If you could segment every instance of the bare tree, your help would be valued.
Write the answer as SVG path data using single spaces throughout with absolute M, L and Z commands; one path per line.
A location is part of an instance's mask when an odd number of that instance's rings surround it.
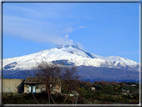
M 61 74 L 62 70 L 62 67 L 61 67 L 56 64 L 49 64 L 46 62 L 42 62 L 38 64 L 37 65 L 36 69 L 38 70 L 33 74 L 40 79 L 40 80 L 45 82 L 46 86 L 46 91 L 48 94 L 48 101 L 50 105 L 50 96 L 52 100 L 55 105 L 55 102 L 51 94 L 51 93 L 54 89 L 54 87 L 61 84 L 61 81 L 60 80 L 62 76 Z
M 77 93 L 78 81 L 79 80 L 78 71 L 77 72 L 76 67 L 72 66 L 65 66 L 64 64 L 59 66 L 59 65 L 55 64 L 57 63 L 51 64 L 46 63 L 48 62 L 40 62 L 42 63 L 38 63 L 36 67 L 33 69 L 37 69 L 36 70 L 34 74 L 34 76 L 39 78 L 40 81 L 44 81 L 46 85 L 46 91 L 48 94 L 48 101 L 50 105 L 50 97 L 55 105 L 55 102 L 53 98 L 51 92 L 55 89 L 53 88 L 57 85 L 62 85 L 62 88 L 65 89 L 65 93 L 67 93 L 67 94 L 64 100 L 63 104 L 65 103 L 69 96 L 69 94 L 73 92 L 73 94 L 76 90 Z M 77 99 L 75 95 L 74 93 L 74 99 L 76 98 L 76 100 L 72 102 L 77 103 L 78 96 L 77 95 Z M 34 96 L 35 102 L 36 100 Z
M 72 92 L 73 94 L 76 90 L 77 92 L 78 82 L 79 84 L 78 80 L 79 82 L 78 70 L 77 72 L 76 67 L 72 66 L 70 67 L 65 67 L 63 71 L 64 71 L 62 75 L 62 88 L 64 88 L 64 89 L 67 94 L 65 99 L 63 103 L 64 104 L 68 98 L 70 93 Z M 71 101 L 75 103 L 76 102 L 77 104 L 77 98 L 76 101 Z M 75 95 L 74 93 L 74 100 L 76 96 Z M 78 96 L 77 97 L 78 99 Z

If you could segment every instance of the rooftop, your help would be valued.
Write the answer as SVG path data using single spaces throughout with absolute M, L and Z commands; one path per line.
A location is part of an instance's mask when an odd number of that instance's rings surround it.
M 42 78 L 36 77 L 27 77 L 25 81 L 23 82 L 26 84 L 32 84 L 45 83 L 45 78 L 43 76 Z
M 46 78 L 44 77 L 27 77 L 25 81 L 24 80 L 24 84 L 45 84 L 46 82 Z M 53 82 L 51 79 L 50 77 L 50 82 Z M 57 82 L 56 80 L 58 79 L 54 80 Z

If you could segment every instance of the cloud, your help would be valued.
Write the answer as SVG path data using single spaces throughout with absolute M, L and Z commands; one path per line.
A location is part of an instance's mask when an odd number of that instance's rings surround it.
M 82 49 L 85 47 L 81 44 L 82 43 L 77 42 L 78 47 Z
M 74 44 L 72 39 L 68 39 L 69 35 L 67 34 L 66 33 L 65 38 L 67 41 L 69 45 L 73 45 Z M 66 45 L 65 43 L 64 45 Z
M 76 30 L 85 28 L 85 26 L 80 26 L 76 28 L 74 28 L 71 26 L 66 28 L 61 32 L 66 33 L 71 33 Z
M 72 26 L 68 27 L 63 30 L 63 33 L 70 33 L 74 31 L 75 29 L 74 30 Z
M 86 27 L 87 26 L 79 26 L 80 29 L 82 29 Z
M 66 40 L 67 39 L 69 35 L 67 33 L 65 36 Z
M 17 36 L 25 39 L 28 40 L 39 42 L 50 42 L 50 43 L 62 45 L 63 44 L 73 44 L 72 41 L 73 40 L 69 40 L 67 35 L 66 34 L 66 38 L 62 36 L 62 33 L 57 29 L 61 29 L 57 26 L 57 27 L 51 23 L 46 22 L 42 21 L 38 21 L 38 22 L 28 19 L 25 19 L 16 17 L 4 16 L 4 22 L 3 27 L 4 31 L 4 35 L 6 34 L 10 34 L 12 36 Z
M 69 39 L 67 34 L 72 32 L 78 29 L 80 29 L 84 28 L 84 26 L 80 26 L 77 28 L 73 27 L 77 25 L 75 22 L 71 22 L 67 19 L 65 20 L 63 19 L 64 17 L 65 12 L 63 11 L 67 10 L 68 7 L 64 6 L 64 8 L 53 8 L 56 6 L 48 6 L 48 7 L 45 5 L 40 6 L 37 10 L 37 6 L 32 8 L 28 5 L 26 8 L 26 4 L 24 7 L 15 5 L 8 5 L 7 8 L 5 4 L 4 6 L 3 23 L 3 32 L 4 36 L 7 35 L 11 36 L 15 36 L 23 38 L 27 40 L 38 42 L 44 42 L 51 43 L 59 45 L 66 44 L 74 44 L 72 39 Z M 11 13 L 10 11 L 11 9 Z

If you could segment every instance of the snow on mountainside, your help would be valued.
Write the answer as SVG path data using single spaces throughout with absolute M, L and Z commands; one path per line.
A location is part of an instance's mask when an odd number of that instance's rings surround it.
M 65 61 L 69 64 L 72 64 L 78 66 L 84 65 L 85 66 L 103 67 L 113 68 L 126 69 L 126 70 L 128 69 L 137 70 L 138 72 L 139 67 L 138 63 L 135 62 L 131 60 L 117 56 L 112 56 L 106 57 L 100 56 L 93 54 L 81 49 L 78 47 L 74 45 L 61 45 L 51 49 L 42 51 L 28 55 L 23 56 L 19 57 L 10 58 L 6 59 L 3 59 L 3 69 L 6 70 L 16 70 L 20 69 L 21 70 L 25 70 L 32 69 L 36 64 L 37 63 L 42 61 L 55 62 Z

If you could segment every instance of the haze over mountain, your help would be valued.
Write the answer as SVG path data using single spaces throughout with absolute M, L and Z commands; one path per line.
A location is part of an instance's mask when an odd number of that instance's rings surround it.
M 60 64 L 64 63 L 66 65 L 72 65 L 77 66 L 77 67 L 79 71 L 79 75 L 81 75 L 83 79 L 92 79 L 99 78 L 108 80 L 112 80 L 117 79 L 117 80 L 124 79 L 131 79 L 135 80 L 138 79 L 139 69 L 139 64 L 136 62 L 129 59 L 123 58 L 119 56 L 113 56 L 105 57 L 93 54 L 82 49 L 74 45 L 61 45 L 51 49 L 45 50 L 35 53 L 32 54 L 19 57 L 10 58 L 6 59 L 3 59 L 3 73 L 5 77 L 16 77 L 21 76 L 22 72 L 22 71 L 31 70 L 36 66 L 36 64 L 41 62 L 42 61 L 46 61 L 50 63 L 55 63 Z M 116 75 L 115 76 L 115 77 L 112 76 Z M 106 75 L 103 74 L 105 73 Z M 21 75 L 20 73 L 21 71 Z M 96 73 L 97 71 L 97 75 Z

